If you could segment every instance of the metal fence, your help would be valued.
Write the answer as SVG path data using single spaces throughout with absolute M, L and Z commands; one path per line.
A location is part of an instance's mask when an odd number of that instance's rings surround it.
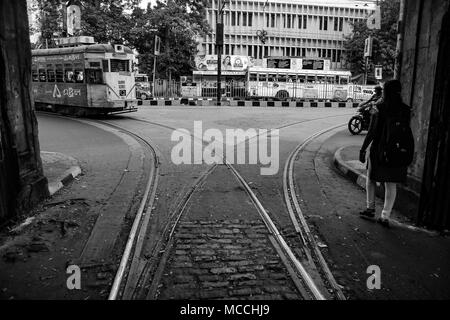
M 373 93 L 373 86 L 364 86 L 351 84 L 345 85 L 340 85 L 325 83 L 308 83 L 286 82 L 252 82 L 248 83 L 242 82 L 224 82 L 221 86 L 221 94 L 222 98 L 256 100 L 265 99 L 288 100 L 306 99 L 313 100 L 348 101 L 359 101 L 369 99 Z M 161 80 L 155 81 L 154 94 L 154 98 L 217 98 L 217 87 L 215 82 L 192 83 Z M 153 83 L 150 83 L 151 90 L 153 90 Z

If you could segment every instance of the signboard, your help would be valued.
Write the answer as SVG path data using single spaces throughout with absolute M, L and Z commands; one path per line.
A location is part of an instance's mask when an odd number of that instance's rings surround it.
M 160 55 L 160 48 L 161 40 L 159 36 L 155 35 L 155 42 L 154 55 Z
M 291 59 L 287 58 L 281 59 L 283 58 L 268 58 L 267 61 L 267 67 L 270 68 L 286 69 L 290 69 L 291 67 Z
M 382 66 L 375 66 L 375 78 L 378 80 L 382 80 Z
M 373 42 L 373 38 L 370 36 L 365 40 L 364 53 L 364 57 L 371 57 L 372 55 Z
M 305 70 L 324 70 L 324 60 L 308 59 L 303 59 L 302 62 L 302 69 Z
M 254 66 L 253 58 L 247 56 L 235 55 L 226 55 L 222 57 L 222 71 L 243 71 L 247 70 L 249 66 Z M 218 66 L 217 55 L 205 55 L 201 56 L 197 56 L 195 60 L 197 70 L 202 71 L 217 71 Z
M 74 35 L 77 31 L 81 29 L 81 11 L 79 6 L 77 5 L 71 5 L 67 7 L 67 33 L 70 35 Z
M 377 29 L 377 30 L 381 29 L 381 9 L 379 5 L 378 5 L 372 15 L 369 16 L 367 20 L 367 27 L 370 29 Z

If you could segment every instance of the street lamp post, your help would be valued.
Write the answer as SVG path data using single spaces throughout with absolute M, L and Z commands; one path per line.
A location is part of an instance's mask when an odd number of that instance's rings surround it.
M 218 55 L 217 61 L 218 65 L 217 70 L 217 105 L 220 106 L 221 104 L 221 69 L 223 42 L 224 35 L 223 18 L 223 11 L 224 7 L 228 0 L 221 1 L 223 0 L 218 0 L 218 21 L 219 21 L 216 25 L 216 43 L 217 57 Z

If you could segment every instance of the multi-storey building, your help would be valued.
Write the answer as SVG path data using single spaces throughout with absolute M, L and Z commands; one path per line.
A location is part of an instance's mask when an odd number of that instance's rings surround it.
M 352 22 L 359 20 L 365 20 L 375 9 L 375 1 L 338 0 L 229 0 L 225 6 L 224 13 L 224 55 L 249 55 L 258 61 L 268 56 L 290 56 L 316 58 L 327 58 L 331 60 L 331 68 L 336 69 L 345 68 L 344 49 L 345 36 L 352 32 Z M 210 0 L 207 12 L 207 19 L 212 29 L 212 33 L 200 41 L 199 48 L 199 55 L 216 54 L 215 46 L 216 28 L 218 8 L 218 0 Z M 268 35 L 264 45 L 257 34 L 261 30 L 265 30 Z

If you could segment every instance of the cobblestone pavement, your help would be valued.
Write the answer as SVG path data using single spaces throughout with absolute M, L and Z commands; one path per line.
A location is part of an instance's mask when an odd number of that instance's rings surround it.
M 275 250 L 270 240 L 270 234 L 244 190 L 242 189 L 226 167 L 220 165 L 204 185 L 198 190 L 191 201 L 191 206 L 177 226 L 172 247 L 160 281 L 156 298 L 162 299 L 302 299 L 285 266 Z

